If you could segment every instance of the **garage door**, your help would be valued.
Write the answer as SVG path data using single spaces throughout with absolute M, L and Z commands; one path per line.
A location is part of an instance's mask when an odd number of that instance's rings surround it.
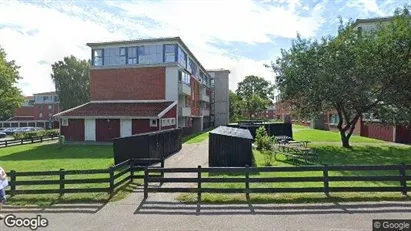
M 120 137 L 120 119 L 96 119 L 96 141 L 105 142 L 110 142 L 113 140 L 112 139 Z

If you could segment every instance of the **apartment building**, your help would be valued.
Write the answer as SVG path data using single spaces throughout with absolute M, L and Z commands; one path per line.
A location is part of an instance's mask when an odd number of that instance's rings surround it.
M 53 117 L 53 115 L 59 112 L 59 100 L 56 92 L 43 92 L 41 93 L 37 93 L 32 96 L 26 96 L 23 103 L 21 107 L 17 108 L 15 111 L 14 116 L 6 121 L 0 121 L 0 127 L 24 127 L 28 126 L 33 127 L 54 128 L 58 128 L 58 124 Z
M 214 89 L 210 86 L 213 79 L 181 39 L 180 37 L 171 37 L 169 38 L 161 38 L 93 43 L 86 44 L 91 48 L 92 66 L 90 70 L 90 102 L 62 112 L 55 115 L 61 120 L 61 133 L 70 141 L 110 141 L 114 138 L 127 136 L 140 133 L 177 128 L 183 128 L 187 133 L 200 132 L 214 120 L 214 116 L 210 111 L 211 102 L 210 98 Z M 222 89 L 228 92 L 228 84 L 226 89 Z
M 211 121 L 214 121 L 214 126 L 218 126 L 227 125 L 229 122 L 229 77 L 230 71 L 225 69 L 211 69 L 207 70 L 211 77 L 211 89 L 212 87 L 211 94 Z

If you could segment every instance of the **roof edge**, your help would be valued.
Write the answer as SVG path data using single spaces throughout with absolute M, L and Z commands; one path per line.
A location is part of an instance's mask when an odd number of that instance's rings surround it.
M 176 101 L 173 102 L 173 103 L 168 106 L 161 112 L 156 116 L 160 118 L 162 117 L 175 106 L 176 106 L 178 102 Z

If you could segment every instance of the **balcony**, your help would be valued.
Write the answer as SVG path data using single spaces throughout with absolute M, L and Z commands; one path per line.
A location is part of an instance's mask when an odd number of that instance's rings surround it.
M 210 110 L 208 109 L 202 108 L 201 111 L 201 115 L 204 116 L 209 116 L 210 114 Z
M 182 82 L 179 82 L 178 88 L 180 96 L 181 94 L 189 96 L 191 95 L 191 87 L 189 85 Z
M 190 107 L 182 106 L 184 107 L 179 107 L 179 116 L 186 117 L 190 117 L 191 115 L 191 109 Z
M 205 94 L 200 94 L 200 101 L 209 102 L 210 102 L 210 97 Z

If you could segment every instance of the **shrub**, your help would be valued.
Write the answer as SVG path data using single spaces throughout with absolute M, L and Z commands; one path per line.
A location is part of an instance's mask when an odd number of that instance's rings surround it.
M 32 137 L 49 136 L 53 136 L 51 135 L 58 136 L 59 134 L 59 130 L 57 129 L 53 129 L 55 130 L 42 130 L 26 132 L 14 133 L 13 136 L 16 139 L 27 139 Z
M 258 128 L 256 132 L 255 142 L 257 147 L 257 150 L 271 150 L 272 139 L 268 136 L 267 132 L 264 126 L 262 126 Z

